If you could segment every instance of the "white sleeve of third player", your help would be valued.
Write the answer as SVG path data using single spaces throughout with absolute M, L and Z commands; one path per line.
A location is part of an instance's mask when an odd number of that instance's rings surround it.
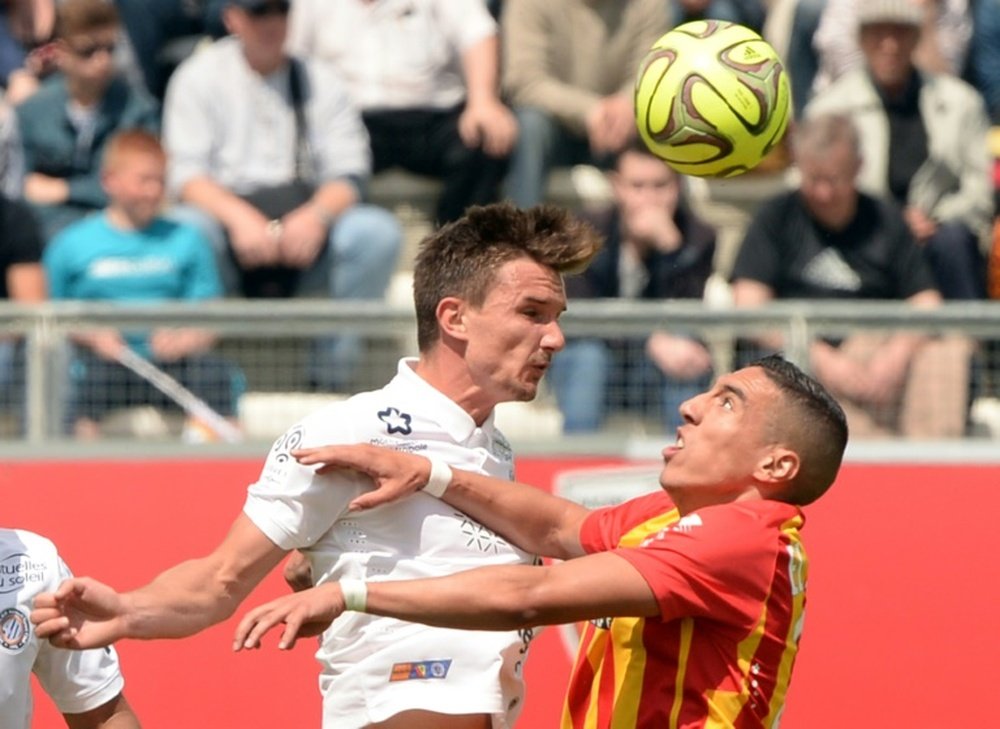
M 61 713 L 68 714 L 81 713 L 95 709 L 112 700 L 122 692 L 125 684 L 114 647 L 78 651 L 55 648 L 47 640 L 41 641 L 33 670 L 43 689 L 51 698 Z M 70 571 L 57 555 L 58 576 L 48 589 L 55 589 L 62 580 L 72 576 Z
M 302 467 L 290 454 L 295 448 L 353 442 L 353 434 L 348 430 L 330 427 L 330 421 L 350 422 L 344 411 L 333 413 L 327 410 L 305 420 L 282 435 L 272 446 L 257 482 L 250 486 L 243 512 L 275 544 L 285 550 L 309 548 L 347 511 L 348 504 L 359 494 L 372 488 L 370 480 L 360 475 L 341 472 L 322 476 L 315 474 L 313 467 Z

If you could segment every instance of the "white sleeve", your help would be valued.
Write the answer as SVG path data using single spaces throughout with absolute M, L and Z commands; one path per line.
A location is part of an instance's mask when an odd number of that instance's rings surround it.
M 93 710 L 112 700 L 122 692 L 124 684 L 117 655 L 113 647 L 79 651 L 55 648 L 46 640 L 39 643 L 39 651 L 33 670 L 42 687 L 51 698 L 61 713 L 74 714 Z M 72 576 L 71 572 L 57 555 L 57 576 L 47 588 L 53 590 L 64 580 Z
M 436 7 L 435 14 L 444 34 L 461 54 L 484 39 L 498 34 L 498 26 L 486 6 L 484 0 L 435 0 Z
M 371 489 L 371 480 L 357 474 L 339 473 L 321 476 L 315 474 L 313 467 L 304 467 L 297 463 L 290 453 L 294 448 L 355 442 L 346 428 L 318 428 L 315 421 L 306 420 L 290 429 L 275 442 L 268 455 L 259 479 L 249 487 L 243 512 L 268 538 L 281 548 L 287 550 L 307 548 L 316 542 L 346 510 L 354 496 Z

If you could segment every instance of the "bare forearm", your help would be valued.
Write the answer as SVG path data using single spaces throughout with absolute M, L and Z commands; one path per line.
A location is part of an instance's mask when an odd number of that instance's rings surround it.
M 316 206 L 324 218 L 332 220 L 359 201 L 358 192 L 354 185 L 344 180 L 336 180 L 326 183 L 318 188 L 309 202 Z
M 579 540 L 579 529 L 589 510 L 578 504 L 546 493 L 537 488 L 523 484 L 504 482 L 477 474 L 456 469 L 443 500 L 492 529 L 522 549 L 531 553 L 553 558 L 566 559 L 583 555 Z
M 463 54 L 462 63 L 467 89 L 467 95 L 469 103 L 474 103 L 482 99 L 493 99 L 497 97 L 499 92 L 499 42 L 497 36 L 490 36 L 471 47 Z
M 227 228 L 233 227 L 239 219 L 256 210 L 251 205 L 213 180 L 207 177 L 195 177 L 185 184 L 181 193 L 182 200 L 202 209 L 221 222 Z

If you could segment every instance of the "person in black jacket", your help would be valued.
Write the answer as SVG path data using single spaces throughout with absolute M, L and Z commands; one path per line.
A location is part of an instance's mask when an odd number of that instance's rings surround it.
M 637 141 L 621 153 L 610 176 L 616 200 L 610 208 L 587 218 L 606 238 L 607 243 L 584 274 L 566 279 L 569 300 L 587 298 L 616 298 L 642 300 L 700 299 L 713 269 L 716 232 L 692 213 L 683 196 L 683 178 Z M 555 357 L 550 379 L 564 420 L 565 433 L 600 430 L 609 411 L 622 408 L 660 419 L 668 430 L 680 425 L 679 404 L 706 388 L 712 376 L 711 356 L 704 344 L 685 334 L 659 329 L 640 339 L 582 338 L 568 341 L 565 351 Z

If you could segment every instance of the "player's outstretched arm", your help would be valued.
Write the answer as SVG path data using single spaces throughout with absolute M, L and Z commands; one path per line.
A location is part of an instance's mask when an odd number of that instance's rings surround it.
M 77 649 L 100 647 L 124 638 L 152 639 L 157 638 L 179 638 L 194 634 L 230 616 L 246 596 L 287 553 L 275 545 L 245 516 L 241 514 L 222 543 L 208 556 L 182 563 L 162 573 L 147 585 L 132 592 L 120 594 L 110 587 L 90 578 L 74 578 L 64 581 L 54 593 L 42 593 L 36 599 L 31 618 L 40 637 L 45 637 L 58 647 Z
M 579 541 L 580 527 L 589 510 L 574 502 L 551 495 L 535 487 L 466 471 L 454 469 L 447 489 L 441 497 L 445 502 L 480 522 L 523 550 L 548 557 L 567 559 L 584 554 Z M 421 456 L 367 444 L 326 446 L 292 451 L 301 465 L 320 465 L 319 474 L 346 468 L 371 476 L 377 488 L 358 497 L 349 505 L 352 510 L 360 510 L 397 500 L 424 487 L 430 478 L 431 461 Z
M 659 604 L 645 579 L 628 561 L 613 553 L 600 553 L 545 567 L 520 565 L 477 568 L 440 578 L 366 583 L 363 612 L 438 626 L 480 630 L 507 630 L 617 616 L 655 616 L 660 614 Z M 344 591 L 339 583 L 328 583 L 280 598 L 249 611 L 239 624 L 234 639 L 234 650 L 259 647 L 261 638 L 276 626 L 285 625 L 278 645 L 282 649 L 292 648 L 297 638 L 316 634 L 346 610 Z

